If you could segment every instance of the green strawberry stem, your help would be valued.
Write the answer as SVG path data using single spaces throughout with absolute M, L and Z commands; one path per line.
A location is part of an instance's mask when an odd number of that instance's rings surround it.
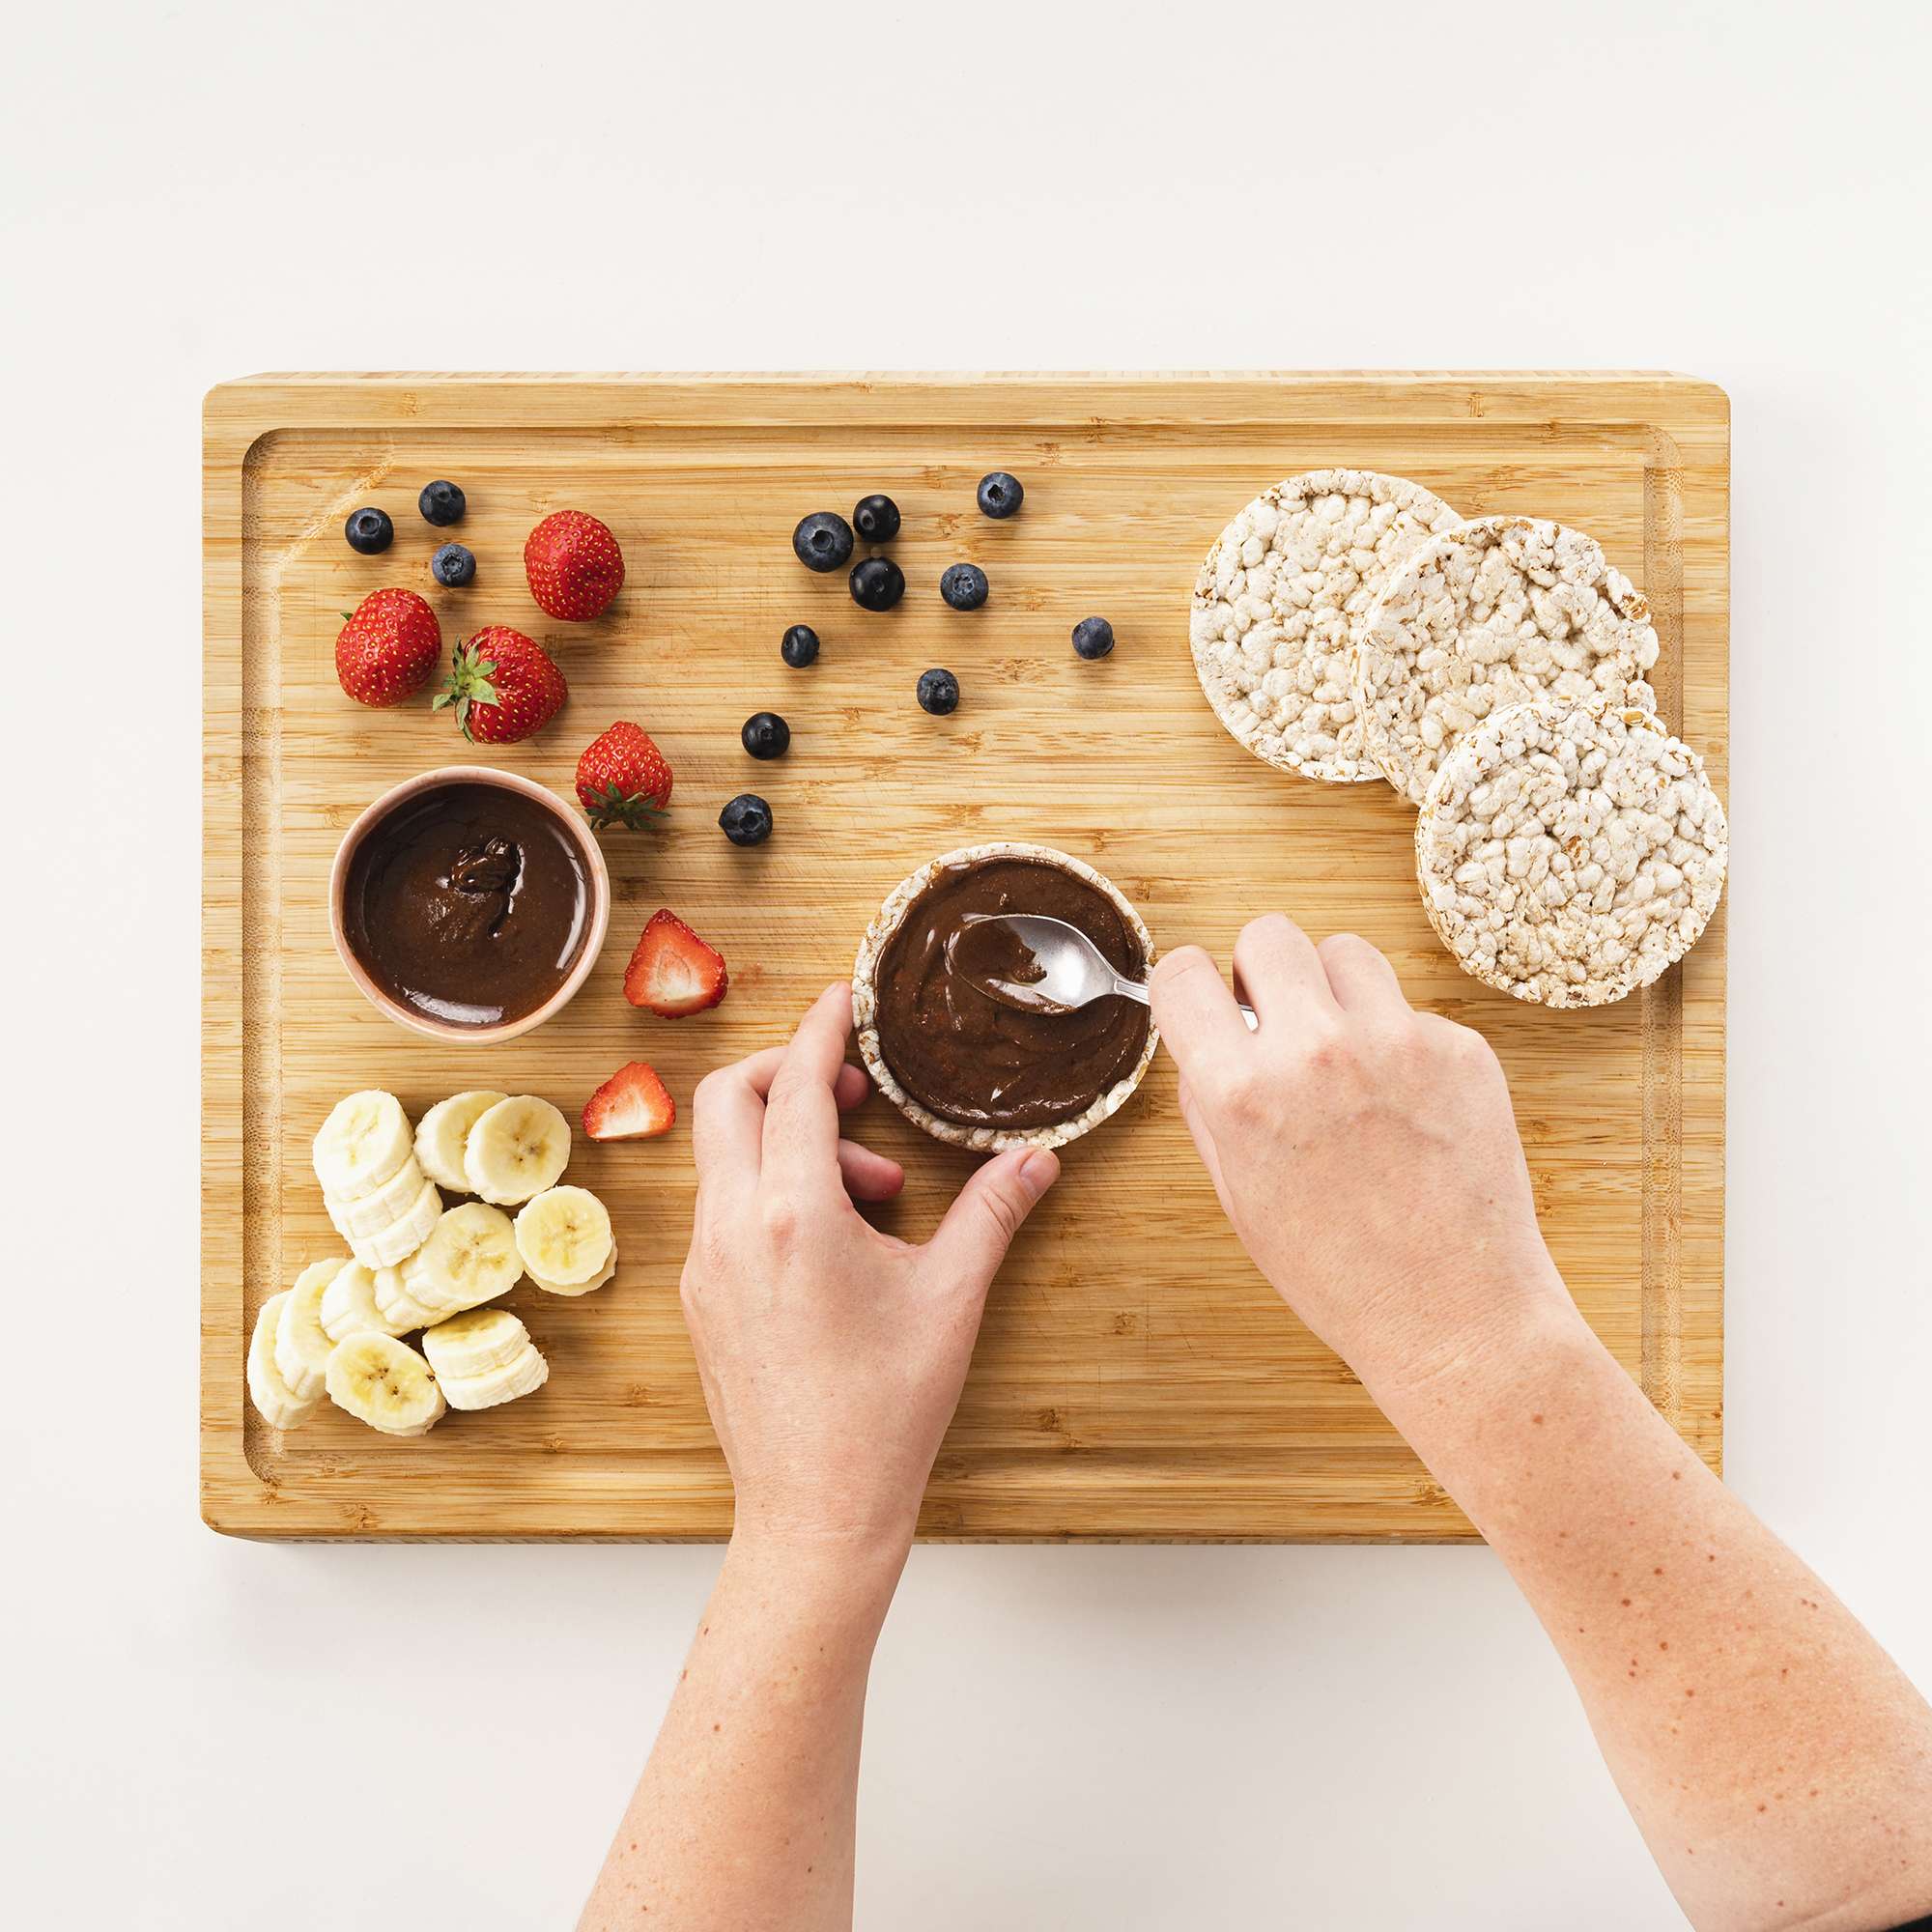
M 444 688 L 433 700 L 433 711 L 453 703 L 459 726 L 465 737 L 474 742 L 470 726 L 470 711 L 473 704 L 496 705 L 498 695 L 490 680 L 497 668 L 496 661 L 472 659 L 467 646 L 459 645 L 453 654 L 451 673 Z
M 593 829 L 605 829 L 616 824 L 630 829 L 641 829 L 654 819 L 668 816 L 668 809 L 656 795 L 644 793 L 625 795 L 615 783 L 592 790 L 593 804 L 586 809 Z

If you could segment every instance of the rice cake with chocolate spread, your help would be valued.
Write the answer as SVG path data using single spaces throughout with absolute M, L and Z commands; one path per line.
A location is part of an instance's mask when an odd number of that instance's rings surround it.
M 920 867 L 895 890 L 868 926 L 854 965 L 854 1000 L 861 1056 L 878 1087 L 917 1124 L 935 1137 L 980 1151 L 1065 1145 L 1113 1114 L 1130 1096 L 1151 1060 L 1157 1037 L 1145 1008 L 1112 997 L 1074 1012 L 1022 1011 L 1002 1005 L 969 984 L 952 952 L 968 916 L 1027 911 L 1067 920 L 1089 933 L 1118 971 L 1143 978 L 1154 957 L 1151 938 L 1132 906 L 1105 877 L 1065 854 L 1031 844 L 996 843 L 960 849 Z

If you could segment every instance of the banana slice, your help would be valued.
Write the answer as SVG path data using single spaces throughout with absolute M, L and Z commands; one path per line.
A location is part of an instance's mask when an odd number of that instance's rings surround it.
M 451 1408 L 479 1409 L 507 1402 L 534 1391 L 548 1379 L 549 1364 L 532 1343 L 522 1321 L 508 1311 L 482 1309 L 460 1315 L 424 1334 L 423 1346 Z
M 406 1327 L 393 1324 L 380 1310 L 376 1297 L 377 1273 L 358 1261 L 351 1261 L 343 1264 L 324 1292 L 319 1310 L 322 1328 L 331 1342 L 338 1342 L 355 1333 L 375 1332 L 395 1335 L 406 1332 Z
M 431 1368 L 421 1355 L 395 1338 L 374 1333 L 355 1335 L 333 1347 L 325 1376 L 327 1395 L 338 1406 L 384 1434 L 412 1436 L 426 1434 L 445 1411 L 446 1404 Z
M 494 1299 L 513 1288 L 524 1272 L 512 1221 L 498 1208 L 476 1201 L 446 1210 L 436 1223 L 435 1230 L 403 1268 L 403 1288 L 408 1296 L 439 1320 Z
M 539 1194 L 521 1209 L 514 1223 L 518 1250 L 526 1268 L 551 1282 L 567 1286 L 585 1284 L 607 1264 L 613 1245 L 611 1218 L 603 1204 L 588 1190 L 573 1185 L 560 1185 Z
M 373 1236 L 351 1240 L 350 1245 L 356 1259 L 372 1269 L 399 1264 L 416 1252 L 435 1231 L 443 1208 L 435 1184 L 424 1179 L 414 1201 L 404 1216 Z
M 412 1152 L 390 1179 L 356 1200 L 347 1201 L 325 1195 L 325 1205 L 333 1225 L 346 1241 L 372 1236 L 403 1218 L 412 1208 L 425 1181 L 424 1174 Z
M 333 1345 L 320 1323 L 320 1308 L 324 1293 L 345 1264 L 339 1256 L 309 1264 L 298 1275 L 282 1303 L 273 1349 L 275 1365 L 285 1386 L 299 1401 L 313 1401 L 322 1395 L 324 1373 Z
M 451 1311 L 431 1309 L 416 1301 L 405 1286 L 402 1268 L 390 1266 L 376 1270 L 373 1277 L 374 1300 L 385 1332 L 396 1335 L 426 1328 L 445 1319 Z
M 285 1382 L 275 1361 L 276 1340 L 280 1318 L 292 1291 L 284 1291 L 269 1298 L 259 1313 L 251 1336 L 246 1364 L 246 1383 L 253 1406 L 270 1426 L 279 1431 L 295 1427 L 309 1417 L 320 1396 L 298 1397 Z
M 341 1202 L 359 1200 L 391 1179 L 411 1156 L 413 1148 L 408 1121 L 398 1100 L 385 1092 L 370 1091 L 351 1094 L 335 1106 L 314 1138 L 312 1162 L 325 1195 Z
M 534 1095 L 504 1098 L 476 1117 L 465 1143 L 464 1168 L 469 1190 L 490 1204 L 502 1206 L 522 1204 L 554 1185 L 567 1165 L 571 1141 L 569 1125 L 555 1106 Z
M 549 1293 L 570 1297 L 582 1296 L 603 1287 L 614 1277 L 617 1266 L 617 1251 L 613 1240 L 609 1258 L 600 1271 L 588 1281 L 576 1285 L 560 1284 L 545 1278 L 533 1270 L 526 1268 L 526 1276 L 535 1287 Z
M 489 1090 L 473 1090 L 453 1095 L 429 1109 L 418 1124 L 415 1136 L 415 1157 L 426 1174 L 442 1188 L 457 1194 L 472 1191 L 466 1173 L 465 1151 L 470 1129 L 483 1113 L 505 1100 L 506 1094 Z
M 459 1378 L 446 1389 L 450 1406 L 471 1411 L 500 1405 L 534 1392 L 549 1379 L 548 1360 L 532 1346 L 526 1346 L 520 1356 L 510 1364 L 474 1377 Z

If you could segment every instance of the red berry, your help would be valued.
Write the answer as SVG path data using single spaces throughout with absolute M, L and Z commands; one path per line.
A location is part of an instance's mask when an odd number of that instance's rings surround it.
M 612 724 L 587 747 L 580 758 L 576 775 L 576 792 L 595 828 L 619 825 L 636 829 L 663 812 L 672 790 L 672 774 L 668 762 L 651 738 L 636 724 L 622 721 Z
M 568 695 L 564 675 L 552 658 L 532 639 L 508 627 L 491 626 L 479 631 L 453 653 L 451 676 L 435 700 L 435 709 L 453 704 L 463 734 L 475 743 L 515 743 L 528 737 L 554 718 Z
M 660 909 L 649 921 L 626 969 L 623 987 L 627 1001 L 666 1017 L 684 1017 L 718 1005 L 724 997 L 728 981 L 724 958 L 668 909 Z
M 656 1137 L 668 1131 L 677 1117 L 674 1103 L 658 1073 L 645 1063 L 629 1063 L 595 1092 L 583 1109 L 582 1122 L 586 1137 L 596 1142 Z
M 386 588 L 370 593 L 348 617 L 335 642 L 335 664 L 343 692 L 365 706 L 385 707 L 399 703 L 421 690 L 433 674 L 440 654 L 440 631 L 435 612 L 425 600 L 408 589 Z
M 596 617 L 609 606 L 624 581 L 624 561 L 614 536 L 604 523 L 581 511 L 558 511 L 547 517 L 530 532 L 525 547 L 525 563 L 530 590 L 537 605 L 553 618 L 579 621 Z

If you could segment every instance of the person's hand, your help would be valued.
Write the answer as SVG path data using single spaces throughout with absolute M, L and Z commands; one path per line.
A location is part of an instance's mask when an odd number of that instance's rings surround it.
M 1161 957 L 1151 978 L 1152 1011 L 1180 1070 L 1179 1105 L 1229 1217 L 1259 1266 L 1300 1318 L 1366 1378 L 1423 1378 L 1507 1336 L 1526 1314 L 1575 1315 L 1537 1228 L 1531 1187 L 1503 1072 L 1481 1034 L 1407 1006 L 1390 963 L 1363 938 L 1338 934 L 1317 946 L 1286 917 L 1271 914 L 1246 925 L 1234 948 L 1235 976 L 1261 1024 L 1250 1033 L 1213 961 L 1201 948 L 1180 948 Z
M 734 1479 L 738 1535 L 903 1556 L 937 1449 L 958 1400 L 989 1284 L 1013 1236 L 1059 1172 L 1051 1152 L 1022 1150 L 999 1155 L 973 1174 L 927 1244 L 916 1247 L 873 1229 L 852 1205 L 896 1195 L 904 1179 L 897 1164 L 838 1136 L 838 1113 L 865 1098 L 870 1083 L 842 1057 L 853 1020 L 850 985 L 832 985 L 809 1010 L 792 1041 L 706 1075 L 695 1094 L 694 1141 L 698 1179 L 694 1233 L 680 1289 L 710 1414 Z

